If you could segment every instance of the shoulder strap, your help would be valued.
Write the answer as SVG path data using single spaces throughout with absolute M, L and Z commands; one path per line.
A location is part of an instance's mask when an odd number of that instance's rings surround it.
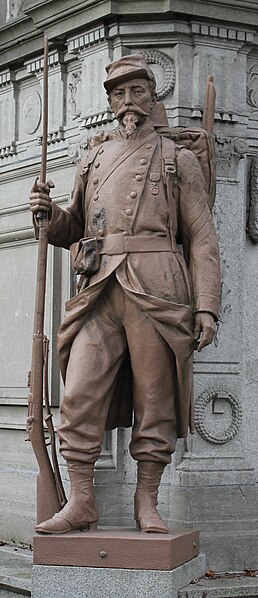
M 177 148 L 174 142 L 166 137 L 162 136 L 161 137 L 162 165 L 162 171 L 164 184 L 166 185 L 167 189 L 169 212 L 170 227 L 171 237 L 174 238 L 176 237 L 177 229 L 177 213 L 178 197 L 177 174 Z

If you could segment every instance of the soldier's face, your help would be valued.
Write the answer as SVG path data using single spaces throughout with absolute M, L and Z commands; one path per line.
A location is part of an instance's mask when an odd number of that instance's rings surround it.
M 133 112 L 137 114 L 139 123 L 143 122 L 150 112 L 153 103 L 148 81 L 144 79 L 133 79 L 120 84 L 111 91 L 110 96 L 110 101 L 112 109 L 116 117 L 119 121 L 123 119 L 124 115 L 128 112 L 132 113 Z

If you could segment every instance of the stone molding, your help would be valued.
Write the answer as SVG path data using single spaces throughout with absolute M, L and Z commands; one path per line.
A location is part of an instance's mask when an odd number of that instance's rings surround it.
M 80 128 L 84 128 L 89 129 L 93 127 L 102 126 L 107 123 L 112 122 L 114 118 L 111 111 L 112 110 L 105 110 L 105 111 L 83 118 L 80 124 Z
M 47 143 L 49 145 L 54 144 L 64 140 L 65 136 L 63 127 L 61 125 L 58 129 L 49 133 L 48 132 Z M 38 144 L 41 145 L 42 145 L 42 135 L 38 137 Z
M 30 74 L 34 74 L 38 72 L 43 71 L 44 61 L 43 57 L 42 57 L 35 60 L 28 62 L 25 63 L 25 64 L 27 68 L 27 73 Z M 49 54 L 48 61 L 49 68 L 61 64 L 60 55 L 58 52 L 54 52 Z
M 14 141 L 9 145 L 7 145 L 3 147 L 0 147 L 0 159 L 7 158 L 16 154 L 17 152 L 16 144 Z
M 223 40 L 236 41 L 244 43 L 253 43 L 255 39 L 255 32 L 230 27 L 221 26 L 215 23 L 214 24 L 193 22 L 190 25 L 190 29 L 192 34 L 222 39 Z
M 221 122 L 229 124 L 235 124 L 240 121 L 239 120 L 239 116 L 235 113 L 231 112 L 227 112 L 220 110 L 217 109 L 214 116 L 214 120 L 217 122 Z M 191 118 L 196 119 L 202 119 L 203 113 L 203 106 L 195 106 L 192 110 L 191 114 Z
M 197 430 L 204 440 L 213 444 L 224 444 L 232 440 L 238 432 L 241 426 L 242 420 L 242 409 L 240 404 L 236 398 L 229 392 L 223 389 L 212 389 L 202 393 L 198 398 L 195 404 L 195 424 Z M 223 416 L 224 411 L 215 411 L 215 402 L 222 399 L 225 400 L 229 405 L 232 412 L 232 420 L 230 425 L 224 432 L 220 433 L 211 432 L 207 429 L 205 421 L 205 410 L 208 404 L 212 401 L 214 411 L 212 412 Z
M 97 28 L 81 34 L 75 37 L 73 37 L 67 40 L 68 48 L 68 53 L 76 53 L 81 50 L 89 46 L 100 42 L 106 39 L 106 34 L 104 26 L 101 26 Z
M 0 74 L 0 87 L 7 85 L 12 82 L 12 72 L 9 70 L 6 71 L 1 73 Z

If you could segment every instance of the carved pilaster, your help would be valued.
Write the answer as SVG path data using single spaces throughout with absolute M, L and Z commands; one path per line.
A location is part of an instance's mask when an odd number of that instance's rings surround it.
M 12 79 L 12 74 L 10 70 L 0 73 L 0 116 L 0 154 L 1 158 L 11 156 L 15 151 L 15 140 L 16 136 L 15 125 L 15 104 L 14 85 Z
M 82 79 L 80 92 L 81 104 L 80 110 L 81 114 L 78 120 L 81 128 L 90 128 L 97 125 L 102 126 L 106 123 L 112 120 L 112 113 L 108 106 L 107 98 L 103 83 L 106 77 L 105 65 L 110 61 L 108 43 L 103 41 L 92 47 L 86 47 L 80 51 L 80 57 L 82 73 Z M 96 88 L 98 92 L 96 95 Z
M 65 69 L 63 63 L 63 54 L 56 52 L 49 55 L 49 97 L 55 100 L 49 102 L 49 143 L 53 143 L 55 141 L 60 141 L 63 137 L 63 130 L 65 122 Z M 41 58 L 27 64 L 27 72 L 30 74 L 35 74 L 39 81 L 41 89 L 41 98 L 43 93 L 43 58 Z

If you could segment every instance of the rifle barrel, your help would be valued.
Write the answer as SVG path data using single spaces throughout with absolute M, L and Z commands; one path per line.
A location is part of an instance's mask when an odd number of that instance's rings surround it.
M 48 124 L 48 38 L 45 34 L 44 39 L 44 48 L 43 71 L 43 111 L 42 134 L 42 154 L 40 174 L 40 181 L 44 183 L 46 182 L 46 173 L 47 151 Z

